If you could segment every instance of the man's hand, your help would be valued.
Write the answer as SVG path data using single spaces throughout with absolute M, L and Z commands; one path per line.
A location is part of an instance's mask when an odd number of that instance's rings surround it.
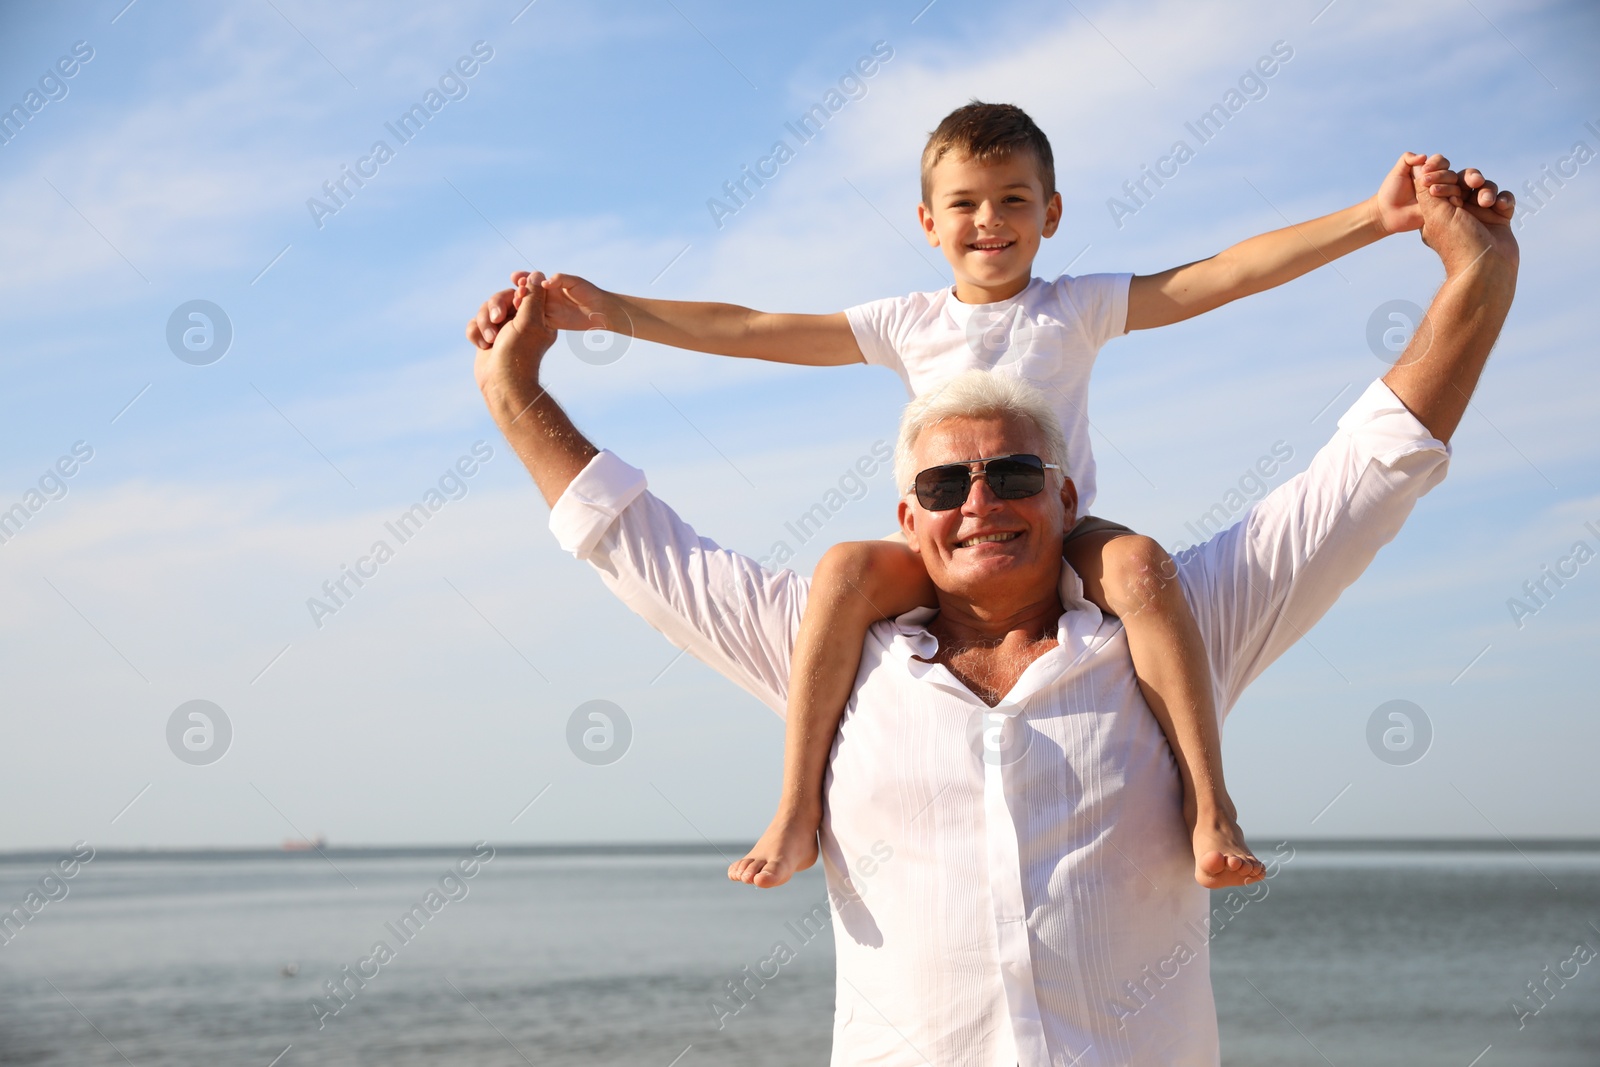
M 1422 240 L 1439 255 L 1448 274 L 1404 351 L 1383 379 L 1401 402 L 1439 440 L 1448 443 L 1461 421 L 1513 301 L 1520 255 L 1510 224 L 1515 200 L 1471 167 L 1461 173 L 1457 193 L 1440 198 L 1431 191 L 1447 184 L 1435 181 L 1449 164 L 1440 158 L 1436 167 L 1413 165 L 1412 181 L 1420 212 Z
M 1384 235 L 1420 229 L 1423 224 L 1423 199 L 1429 197 L 1446 200 L 1458 207 L 1469 201 L 1483 208 L 1493 208 L 1508 221 L 1515 202 L 1509 193 L 1495 195 L 1497 191 L 1475 168 L 1459 173 L 1451 169 L 1448 159 L 1438 154 L 1425 157 L 1417 153 L 1406 152 L 1401 155 L 1370 201 L 1377 225 Z M 1415 172 L 1419 169 L 1427 175 L 1425 182 L 1418 182 Z M 1485 194 L 1486 183 L 1491 189 Z
M 1411 180 L 1418 207 L 1422 240 L 1439 255 L 1449 276 L 1454 277 L 1493 251 L 1515 272 L 1521 258 L 1510 224 L 1516 207 L 1513 193 L 1501 191 L 1476 168 L 1467 168 L 1457 177 L 1442 157 L 1430 157 L 1426 164 L 1412 166 Z M 1436 190 L 1451 191 L 1442 197 Z
M 520 303 L 520 288 L 497 291 L 483 303 L 475 316 L 467 325 L 466 336 L 480 351 L 490 349 L 500 328 L 516 314 L 517 307 Z
M 558 273 L 549 277 L 520 270 L 511 274 L 512 288 L 499 291 L 485 301 L 474 321 L 469 325 L 467 336 L 480 350 L 489 348 L 503 325 L 517 312 L 526 291 L 534 285 L 529 279 L 537 277 L 544 294 L 544 322 L 550 329 L 581 331 L 598 328 L 632 335 L 630 320 L 610 293 L 577 276 Z
M 476 380 L 495 421 L 505 431 L 542 395 L 538 382 L 540 365 L 545 353 L 555 341 L 556 331 L 545 322 L 545 293 L 542 274 L 535 273 L 525 277 L 516 290 L 504 290 L 494 295 L 480 307 L 479 314 L 467 325 L 466 334 L 479 348 L 474 367 Z M 492 346 L 484 343 L 483 322 L 498 310 L 502 321 L 513 299 L 518 308 L 510 319 L 494 329 Z

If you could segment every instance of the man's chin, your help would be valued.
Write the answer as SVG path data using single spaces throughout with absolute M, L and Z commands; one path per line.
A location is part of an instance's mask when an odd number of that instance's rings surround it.
M 945 569 L 947 578 L 952 582 L 966 587 L 1010 576 L 1033 566 L 1033 561 L 1025 557 L 1018 541 L 998 544 L 991 543 L 969 549 L 956 549 L 947 557 Z

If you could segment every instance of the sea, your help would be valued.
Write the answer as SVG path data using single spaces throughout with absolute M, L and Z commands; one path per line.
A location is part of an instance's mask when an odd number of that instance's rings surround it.
M 818 868 L 768 892 L 726 882 L 723 873 L 737 846 L 500 848 L 490 858 L 470 844 L 458 847 L 271 852 L 99 853 L 62 879 L 54 853 L 0 855 L 0 1064 L 177 1067 L 344 1065 L 782 1067 L 828 1063 L 834 978 L 832 932 L 816 924 L 826 899 Z M 1214 893 L 1213 974 L 1225 1065 L 1598 1067 L 1600 1057 L 1600 842 L 1292 842 L 1293 855 L 1248 902 Z M 766 965 L 779 939 L 793 950 L 766 984 L 730 1002 L 729 984 Z

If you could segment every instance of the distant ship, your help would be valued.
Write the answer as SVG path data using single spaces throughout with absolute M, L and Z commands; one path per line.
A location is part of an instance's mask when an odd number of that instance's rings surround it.
M 287 851 L 306 851 L 321 850 L 327 843 L 326 835 L 318 834 L 313 840 L 299 839 L 285 839 L 282 843 L 282 850 Z

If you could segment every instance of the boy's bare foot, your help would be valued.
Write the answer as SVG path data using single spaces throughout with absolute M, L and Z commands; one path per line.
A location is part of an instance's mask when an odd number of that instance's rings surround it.
M 728 879 L 762 888 L 773 888 L 786 883 L 795 872 L 809 868 L 816 862 L 819 852 L 817 837 L 821 812 L 812 817 L 789 815 L 779 812 L 747 856 L 729 866 Z
M 1232 817 L 1222 812 L 1213 816 L 1196 820 L 1193 831 L 1193 847 L 1196 860 L 1195 877 L 1199 884 L 1209 889 L 1215 889 L 1252 884 L 1265 878 L 1265 865 L 1254 854 L 1246 843 L 1241 829 Z

